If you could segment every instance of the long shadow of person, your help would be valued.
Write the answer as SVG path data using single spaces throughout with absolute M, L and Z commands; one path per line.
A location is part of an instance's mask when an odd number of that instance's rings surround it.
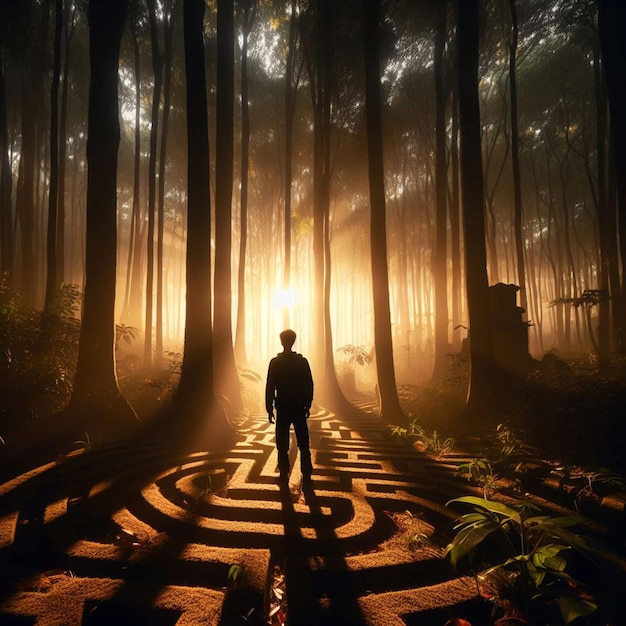
M 335 531 L 332 518 L 322 510 L 323 504 L 315 492 L 313 480 L 305 476 L 302 483 L 302 494 L 309 509 L 308 513 L 297 512 L 294 502 L 300 493 L 292 491 L 287 481 L 280 482 L 284 529 L 284 557 L 288 605 L 288 623 L 295 626 L 347 624 L 356 625 L 364 623 L 341 543 Z M 311 525 L 316 535 L 315 539 L 305 537 L 301 529 L 306 524 Z

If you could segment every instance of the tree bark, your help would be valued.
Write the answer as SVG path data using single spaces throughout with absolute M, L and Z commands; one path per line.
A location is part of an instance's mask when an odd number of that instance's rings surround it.
M 378 387 L 380 396 L 380 417 L 391 424 L 405 425 L 407 420 L 400 406 L 395 380 L 395 372 L 392 341 L 387 258 L 386 223 L 382 133 L 382 103 L 380 79 L 380 24 L 381 10 L 379 0 L 363 0 L 365 23 L 364 33 L 365 65 L 365 91 L 369 179 L 371 214 L 370 233 L 374 313 L 374 337 L 376 357 Z
M 59 97 L 61 54 L 61 42 L 63 23 L 63 15 L 62 0 L 55 0 L 55 18 L 53 68 L 52 81 L 50 93 L 50 181 L 49 186 L 46 261 L 47 272 L 45 296 L 45 309 L 49 314 L 59 284 L 57 278 L 57 241 L 59 158 Z
M 525 244 L 524 239 L 522 213 L 523 209 L 522 202 L 519 137 L 516 65 L 516 60 L 518 41 L 518 25 L 516 0 L 509 0 L 509 5 L 512 22 L 512 28 L 511 39 L 509 43 L 509 75 L 511 130 L 511 148 L 513 179 L 514 203 L 514 233 L 518 280 L 520 291 L 520 306 L 524 309 L 523 318 L 527 320 L 528 304 L 525 271 L 524 248 Z
M 436 138 L 435 163 L 436 227 L 433 273 L 435 292 L 435 363 L 432 377 L 433 381 L 442 377 L 446 369 L 445 356 L 449 350 L 448 331 L 447 272 L 447 210 L 446 201 L 447 179 L 446 144 L 447 129 L 446 122 L 446 112 L 447 96 L 444 80 L 444 60 L 445 42 L 447 33 L 446 24 L 447 1 L 439 0 L 437 7 L 437 22 L 435 38 L 434 69 L 436 104 L 436 119 L 435 128 Z
M 89 7 L 90 59 L 91 76 L 89 94 L 87 157 L 88 168 L 86 213 L 87 217 L 84 302 L 75 382 L 70 404 L 70 413 L 79 417 L 83 423 L 93 423 L 95 415 L 103 437 L 112 438 L 124 434 L 136 419 L 134 412 L 119 390 L 116 376 L 114 353 L 115 336 L 116 228 L 116 186 L 118 150 L 120 139 L 120 128 L 118 114 L 118 63 L 121 39 L 128 2 L 122 1 L 111 4 L 108 0 L 90 0 Z
M 4 76 L 4 47 L 0 44 L 0 270 L 3 274 L 8 273 L 9 285 L 13 281 L 14 255 L 12 196 L 12 188 L 13 184 L 11 168 L 9 157 L 9 142 L 7 108 L 7 99 L 6 82 Z
M 615 174 L 617 185 L 618 227 L 622 268 L 626 267 L 626 41 L 623 35 L 626 25 L 626 8 L 623 3 L 616 0 L 598 0 L 598 24 L 603 68 L 606 81 L 610 115 L 610 130 L 612 137 L 612 145 L 614 150 Z M 621 318 L 619 322 L 618 348 L 623 351 L 626 331 L 626 272 L 622 271 L 621 300 Z
M 176 396 L 177 404 L 183 408 L 184 423 L 201 419 L 209 412 L 214 403 L 213 334 L 211 321 L 212 309 L 211 284 L 211 218 L 210 173 L 205 64 L 203 34 L 204 0 L 184 0 L 184 32 L 188 158 L 188 175 L 186 273 L 186 303 L 184 347 L 180 381 Z
M 461 147 L 461 171 L 463 202 L 463 221 L 465 241 L 466 279 L 470 335 L 470 380 L 465 415 L 473 420 L 492 416 L 495 408 L 493 387 L 495 370 L 494 363 L 493 338 L 491 334 L 485 237 L 483 180 L 481 142 L 481 126 L 478 89 L 479 21 L 479 0 L 457 0 L 458 68 Z
M 234 357 L 232 325 L 231 249 L 232 243 L 232 195 L 233 173 L 233 116 L 234 94 L 234 33 L 233 0 L 218 0 L 217 23 L 217 71 L 216 126 L 215 205 L 215 227 L 214 346 L 216 379 L 215 381 L 217 393 L 226 397 L 235 410 L 240 410 L 242 403 L 237 370 Z
M 243 6 L 241 66 L 241 170 L 240 179 L 241 183 L 240 198 L 240 234 L 238 272 L 238 295 L 235 340 L 235 358 L 240 367 L 247 367 L 247 359 L 245 343 L 246 329 L 246 305 L 245 282 L 247 244 L 248 236 L 248 181 L 249 161 L 250 121 L 248 95 L 248 39 L 256 14 L 256 0 L 252 0 Z

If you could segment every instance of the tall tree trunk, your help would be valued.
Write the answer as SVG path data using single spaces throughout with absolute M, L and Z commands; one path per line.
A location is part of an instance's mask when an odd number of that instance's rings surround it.
M 245 345 L 246 327 L 246 305 L 245 284 L 246 258 L 248 226 L 248 181 L 250 130 L 250 121 L 248 95 L 248 39 L 256 14 L 256 0 L 252 0 L 243 6 L 241 65 L 241 168 L 240 179 L 241 183 L 240 198 L 240 235 L 238 273 L 238 295 L 235 340 L 235 358 L 240 367 L 247 367 L 247 358 Z
M 406 417 L 401 409 L 396 389 L 389 300 L 389 287 L 387 257 L 386 222 L 382 130 L 382 103 L 380 79 L 380 27 L 381 9 L 379 0 L 363 0 L 365 23 L 364 33 L 365 65 L 365 92 L 371 217 L 370 229 L 374 316 L 374 335 L 381 418 L 387 422 L 399 425 L 406 425 Z
M 597 148 L 596 152 L 598 192 L 597 216 L 600 242 L 599 287 L 603 294 L 598 303 L 598 357 L 601 365 L 606 364 L 610 353 L 610 341 L 609 336 L 610 318 L 609 285 L 609 268 L 611 261 L 609 254 L 610 242 L 610 225 L 607 192 L 606 154 L 607 116 L 607 102 L 599 62 L 598 50 L 594 49 L 593 60 L 596 113 L 596 130 Z
M 234 358 L 232 324 L 231 249 L 232 241 L 232 194 L 233 172 L 233 115 L 234 93 L 234 33 L 233 0 L 218 0 L 217 23 L 217 83 L 216 110 L 215 229 L 214 340 L 216 387 L 218 393 L 226 397 L 236 411 L 242 406 L 238 375 Z
M 154 82 L 152 104 L 148 175 L 148 219 L 147 250 L 146 295 L 144 349 L 144 361 L 147 366 L 151 366 L 153 355 L 152 339 L 153 333 L 154 264 L 154 243 L 156 196 L 156 176 L 159 110 L 163 71 L 163 56 L 160 50 L 156 14 L 156 0 L 147 0 L 149 15 Z
M 494 376 L 495 372 L 493 338 L 491 330 L 485 239 L 484 200 L 481 143 L 481 126 L 478 91 L 479 21 L 479 0 L 457 0 L 458 71 L 461 145 L 461 170 L 463 201 L 463 221 L 465 240 L 465 259 L 467 294 L 470 334 L 470 357 L 471 361 L 470 380 L 465 414 L 472 419 L 491 416 L 494 411 Z
M 511 39 L 509 43 L 509 74 L 511 129 L 511 148 L 513 179 L 514 203 L 514 230 L 517 270 L 520 292 L 520 306 L 524 309 L 523 318 L 528 319 L 528 304 L 525 271 L 524 248 L 524 237 L 522 223 L 522 195 L 521 184 L 519 136 L 516 66 L 516 61 L 518 41 L 518 24 L 516 0 L 509 0 L 509 5 L 512 22 L 512 28 Z
M 71 414 L 80 418 L 79 424 L 97 424 L 104 437 L 111 438 L 124 434 L 136 418 L 132 409 L 119 390 L 115 369 L 114 350 L 115 336 L 116 228 L 116 184 L 118 149 L 120 141 L 120 129 L 118 113 L 118 64 L 120 45 L 128 2 L 120 1 L 112 4 L 107 0 L 89 0 L 90 78 L 87 154 L 88 171 L 87 190 L 87 218 L 84 302 L 75 381 L 69 409 Z
M 164 46 L 163 65 L 164 69 L 163 84 L 164 101 L 163 105 L 161 139 L 159 162 L 158 217 L 157 222 L 157 268 L 155 342 L 155 361 L 160 364 L 163 353 L 163 316 L 164 310 L 163 295 L 164 265 L 163 261 L 165 198 L 165 178 L 169 117 L 171 101 L 171 82 L 173 37 L 175 20 L 176 2 L 169 6 L 169 15 L 165 15 L 164 34 Z
M 448 329 L 447 275 L 447 208 L 446 204 L 447 178 L 446 143 L 447 132 L 446 117 L 447 96 L 444 79 L 444 55 L 447 30 L 446 25 L 447 1 L 439 0 L 437 8 L 437 21 L 434 51 L 434 67 L 436 106 L 436 119 L 435 128 L 436 138 L 435 163 L 436 227 L 433 273 L 435 292 L 435 363 L 432 378 L 435 380 L 442 377 L 446 369 L 445 356 L 449 352 Z
M 459 160 L 458 139 L 459 135 L 458 122 L 458 92 L 457 85 L 452 85 L 452 125 L 451 148 L 452 188 L 450 212 L 452 284 L 453 351 L 458 352 L 461 347 L 460 326 L 462 318 L 461 295 L 461 253 L 459 176 Z
M 183 409 L 184 422 L 188 423 L 194 417 L 202 419 L 210 410 L 214 403 L 213 333 L 211 321 L 212 309 L 211 286 L 211 220 L 210 173 L 205 64 L 203 34 L 204 0 L 184 0 L 184 32 L 188 158 L 188 185 L 186 271 L 186 302 L 184 347 L 180 381 L 176 396 L 177 402 Z
M 131 322 L 129 323 L 140 325 L 141 313 L 141 263 L 142 239 L 141 234 L 142 214 L 140 202 L 141 137 L 141 88 L 140 53 L 137 29 L 137 25 L 131 20 L 130 28 L 133 44 L 133 51 L 135 78 L 135 112 L 134 145 L 133 201 L 132 206 L 130 234 L 128 248 L 125 294 L 122 312 L 122 318 Z
M 64 27 L 65 55 L 64 53 L 61 101 L 59 124 L 59 164 L 58 187 L 56 250 L 56 278 L 59 285 L 65 282 L 65 190 L 67 143 L 67 124 L 70 80 L 69 76 L 71 56 L 71 47 L 74 31 L 74 22 L 76 9 L 72 0 L 68 0 L 65 8 Z
M 0 44 L 0 273 L 8 273 L 9 284 L 13 282 L 14 258 L 14 252 L 12 198 L 12 188 L 13 184 L 10 159 L 9 158 L 9 140 L 7 110 L 7 99 L 6 82 L 4 76 L 4 48 Z
M 50 97 L 50 173 L 47 234 L 47 272 L 45 298 L 45 310 L 49 312 L 54 300 L 55 294 L 59 286 L 57 278 L 57 221 L 59 165 L 59 96 L 61 53 L 61 42 L 63 23 L 63 13 L 62 0 L 55 0 L 55 17 L 54 40 L 53 70 Z
M 284 252 L 283 289 L 286 293 L 290 288 L 291 284 L 291 196 L 293 153 L 293 132 L 297 85 L 293 85 L 294 77 L 294 64 L 296 49 L 297 17 L 297 0 L 291 0 L 291 10 L 289 32 L 289 40 L 287 53 L 285 79 L 285 177 L 284 200 Z M 289 316 L 289 307 L 286 302 L 282 310 L 283 319 L 283 325 L 286 329 L 290 325 Z
M 610 115 L 610 129 L 614 151 L 615 173 L 617 185 L 618 227 L 622 268 L 626 267 L 626 40 L 623 35 L 626 28 L 626 8 L 623 3 L 616 0 L 598 0 L 598 18 L 599 34 L 602 57 L 602 64 L 606 81 Z M 621 300 L 621 318 L 619 322 L 620 331 L 618 341 L 619 348 L 623 351 L 626 334 L 626 271 L 622 271 Z

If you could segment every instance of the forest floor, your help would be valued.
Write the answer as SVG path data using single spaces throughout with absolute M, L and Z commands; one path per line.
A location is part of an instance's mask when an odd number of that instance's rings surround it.
M 194 624 L 280 624 L 305 625 L 342 624 L 444 626 L 452 618 L 464 618 L 474 625 L 494 623 L 490 613 L 515 617 L 503 598 L 489 590 L 466 562 L 454 569 L 445 554 L 461 512 L 448 501 L 464 496 L 485 497 L 513 506 L 522 500 L 538 507 L 548 516 L 581 515 L 582 530 L 611 548 L 612 565 L 585 570 L 585 598 L 593 594 L 600 607 L 588 624 L 623 624 L 625 570 L 626 490 L 616 473 L 582 468 L 576 442 L 584 433 L 563 436 L 559 446 L 550 438 L 586 397 L 584 385 L 577 389 L 564 383 L 571 405 L 544 393 L 538 422 L 546 439 L 571 454 L 566 463 L 521 443 L 510 427 L 481 436 L 468 432 L 452 441 L 434 437 L 433 424 L 444 434 L 453 427 L 437 418 L 454 412 L 459 397 L 442 403 L 443 388 L 431 387 L 426 394 L 403 388 L 403 400 L 424 426 L 419 436 L 391 429 L 376 418 L 373 403 L 364 402 L 347 414 L 337 415 L 318 409 L 309 420 L 315 472 L 304 481 L 294 457 L 289 482 L 278 481 L 273 429 L 264 416 L 253 415 L 238 425 L 238 440 L 231 448 L 217 452 L 178 452 L 163 443 L 130 440 L 93 449 L 86 448 L 17 475 L 0 486 L 0 621 L 3 625 Z M 472 482 L 458 468 L 490 454 L 489 470 Z M 556 407 L 557 424 L 547 424 L 543 415 Z M 622 391 L 612 401 L 619 409 Z M 518 454 L 526 455 L 526 463 L 517 463 Z

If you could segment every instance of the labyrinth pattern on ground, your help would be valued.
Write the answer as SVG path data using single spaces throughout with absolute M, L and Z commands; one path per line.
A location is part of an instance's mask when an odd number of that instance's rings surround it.
M 441 529 L 449 530 L 454 516 L 444 503 L 469 489 L 453 475 L 455 466 L 433 461 L 393 438 L 379 420 L 363 407 L 341 418 L 321 411 L 309 418 L 314 466 L 313 478 L 303 481 L 295 453 L 289 483 L 279 482 L 273 427 L 261 416 L 252 417 L 240 427 L 240 440 L 227 452 L 178 454 L 152 443 L 127 442 L 73 456 L 15 478 L 0 487 L 0 562 L 4 579 L 0 593 L 0 623 L 10 625 L 175 624 L 179 626 L 201 624 L 267 623 L 272 575 L 278 569 L 285 574 L 289 622 L 296 625 L 321 624 L 442 624 L 452 612 L 459 616 L 477 600 L 474 579 L 456 575 L 443 557 Z M 412 521 L 411 533 L 433 540 L 418 550 L 407 548 L 406 531 L 394 522 L 400 513 Z M 243 585 L 228 585 L 232 565 L 241 567 Z

